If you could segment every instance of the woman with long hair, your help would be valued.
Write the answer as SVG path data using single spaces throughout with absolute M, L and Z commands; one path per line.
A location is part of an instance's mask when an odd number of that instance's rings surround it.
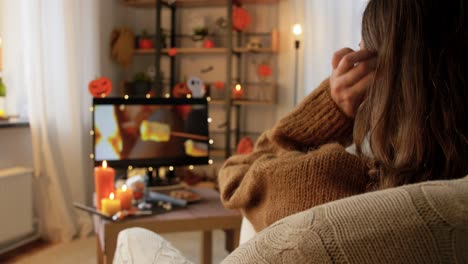
M 273 129 L 266 132 L 259 138 L 252 153 L 245 155 L 236 155 L 227 160 L 219 174 L 219 183 L 222 201 L 226 207 L 241 210 L 252 223 L 256 231 L 262 230 L 281 218 L 327 202 L 374 190 L 431 180 L 460 178 L 468 174 L 468 125 L 466 106 L 468 99 L 468 5 L 463 1 L 417 0 L 370 0 L 363 15 L 361 49 L 357 51 L 347 48 L 336 51 L 332 61 L 332 74 L 291 113 L 281 120 Z

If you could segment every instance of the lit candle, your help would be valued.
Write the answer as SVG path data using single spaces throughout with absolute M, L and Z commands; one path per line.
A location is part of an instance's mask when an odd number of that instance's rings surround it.
M 130 210 L 132 206 L 133 192 L 131 189 L 127 188 L 128 187 L 124 184 L 121 188 L 116 191 L 116 199 L 120 200 L 122 210 Z
M 114 199 L 114 194 L 112 191 L 109 196 L 109 198 L 105 198 L 101 200 L 101 212 L 109 216 L 112 216 L 121 210 L 121 204 L 120 200 L 116 199 Z
M 94 171 L 95 183 L 95 190 L 96 194 L 97 202 L 96 202 L 98 209 L 101 209 L 101 205 L 100 201 L 105 198 L 109 197 L 110 193 L 114 191 L 114 187 L 115 171 L 113 168 L 107 167 L 107 162 L 103 160 L 102 166 L 95 167 Z
M 232 91 L 232 95 L 234 99 L 238 99 L 242 98 L 244 94 L 244 90 L 240 84 L 236 84 Z

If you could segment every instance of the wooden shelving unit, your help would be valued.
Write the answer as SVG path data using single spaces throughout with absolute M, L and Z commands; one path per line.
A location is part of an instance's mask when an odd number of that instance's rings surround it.
M 279 38 L 276 29 L 269 32 L 241 32 L 229 31 L 220 37 L 224 38 L 225 47 L 205 48 L 179 47 L 181 38 L 192 37 L 176 33 L 176 13 L 179 8 L 219 7 L 226 6 L 226 28 L 232 28 L 232 17 L 233 5 L 278 4 L 280 0 L 178 0 L 174 1 L 166 0 L 121 0 L 123 5 L 133 8 L 144 8 L 156 11 L 155 29 L 158 37 L 161 33 L 162 8 L 169 8 L 171 24 L 169 38 L 169 47 L 176 47 L 176 56 L 169 56 L 170 48 L 163 48 L 161 43 L 156 41 L 154 49 L 135 49 L 134 56 L 155 56 L 156 86 L 161 90 L 155 92 L 163 97 L 163 81 L 161 81 L 161 58 L 168 56 L 170 60 L 169 87 L 173 87 L 179 79 L 175 75 L 179 73 L 176 69 L 176 60 L 179 55 L 207 55 L 226 56 L 226 77 L 223 98 L 210 98 L 209 105 L 219 105 L 225 108 L 224 132 L 225 148 L 211 150 L 211 156 L 228 158 L 234 150 L 231 145 L 231 134 L 235 134 L 235 143 L 240 140 L 240 111 L 243 106 L 271 106 L 276 103 L 277 91 L 277 86 L 271 83 L 243 84 L 244 78 L 242 72 L 241 59 L 243 55 L 251 54 L 277 54 L 279 47 Z M 260 87 L 266 90 L 267 96 L 262 90 L 262 96 L 246 97 L 246 99 L 234 99 L 230 93 L 233 81 L 238 79 L 241 84 L 247 88 L 251 85 Z M 265 47 L 253 49 L 244 47 L 246 38 L 256 36 L 264 38 L 270 38 L 270 44 Z M 231 126 L 231 114 L 234 110 L 234 118 L 235 127 Z M 234 42 L 234 35 L 238 38 Z
M 224 6 L 228 4 L 229 0 L 185 0 L 169 1 L 166 0 L 162 1 L 164 5 L 172 5 L 178 7 L 205 7 Z M 144 8 L 153 8 L 156 4 L 156 0 L 123 0 L 123 4 L 131 7 Z M 279 0 L 239 0 L 243 4 L 274 4 L 279 2 Z M 231 2 L 239 2 L 235 0 Z M 172 1 L 175 4 L 171 4 Z
M 224 54 L 229 51 L 225 48 L 177 48 L 177 55 L 186 54 Z M 239 53 L 277 53 L 278 51 L 274 49 L 270 48 L 248 49 L 250 48 L 234 48 L 232 52 Z M 135 55 L 154 55 L 155 51 L 154 49 L 135 49 Z M 166 55 L 170 52 L 168 48 L 163 48 L 165 49 L 161 49 L 161 53 Z

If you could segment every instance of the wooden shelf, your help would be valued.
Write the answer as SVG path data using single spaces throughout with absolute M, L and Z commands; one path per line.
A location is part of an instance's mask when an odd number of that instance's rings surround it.
M 204 7 L 221 6 L 225 6 L 227 2 L 226 0 L 175 0 L 175 6 L 180 7 Z M 123 0 L 123 4 L 130 7 L 143 8 L 155 8 L 155 0 Z M 275 4 L 279 2 L 279 0 L 242 0 L 241 3 L 246 4 Z M 164 0 L 163 3 L 168 5 L 170 1 Z M 232 1 L 235 2 L 237 1 Z
M 223 54 L 227 52 L 227 48 L 177 48 L 177 55 L 184 54 Z M 263 48 L 254 50 L 246 48 L 234 48 L 234 53 L 276 53 L 277 51 L 270 48 Z M 137 49 L 134 51 L 135 55 L 150 55 L 155 53 L 155 49 Z M 169 49 L 165 48 L 161 50 L 162 54 L 168 54 Z

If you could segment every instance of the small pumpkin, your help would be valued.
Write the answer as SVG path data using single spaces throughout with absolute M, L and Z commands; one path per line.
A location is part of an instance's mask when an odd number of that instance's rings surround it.
M 168 55 L 172 57 L 177 55 L 177 49 L 173 47 L 169 49 L 168 54 Z
M 105 97 L 109 95 L 111 93 L 112 89 L 112 84 L 111 80 L 106 77 L 101 77 L 94 80 L 89 83 L 88 87 L 90 94 L 94 97 Z
M 247 10 L 241 7 L 234 7 L 232 15 L 232 19 L 233 27 L 236 31 L 241 31 L 245 29 L 250 25 L 252 20 L 250 15 Z
M 268 77 L 272 75 L 272 70 L 270 66 L 267 64 L 263 63 L 259 65 L 257 69 L 257 73 L 259 77 L 264 78 Z

